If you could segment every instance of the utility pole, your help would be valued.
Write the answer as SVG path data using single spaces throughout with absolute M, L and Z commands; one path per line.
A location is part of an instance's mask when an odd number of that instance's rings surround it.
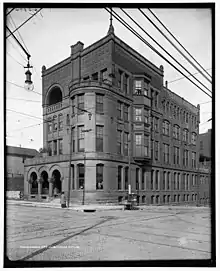
M 69 209 L 70 199 L 70 192 L 71 176 L 71 168 L 72 152 L 72 124 L 70 127 L 70 144 L 69 142 L 70 147 L 69 162 L 69 171 L 68 186 L 68 193 L 67 202 L 67 206 Z
M 84 147 L 84 182 L 82 190 L 83 188 L 83 192 L 82 205 L 84 205 L 85 199 L 85 179 L 86 173 L 85 175 L 86 171 L 86 159 L 85 144 Z M 89 132 L 93 129 L 85 129 L 81 131 L 85 133 L 88 132 Z

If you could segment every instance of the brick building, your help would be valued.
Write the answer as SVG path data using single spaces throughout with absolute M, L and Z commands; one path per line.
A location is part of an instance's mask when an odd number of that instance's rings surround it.
M 44 124 L 43 131 L 43 139 L 47 152 L 47 156 L 26 160 L 25 165 L 25 194 L 27 198 L 46 199 L 52 198 L 55 186 L 60 191 L 70 192 L 71 202 L 80 202 L 84 196 L 85 203 L 105 202 L 114 203 L 120 202 L 126 195 L 130 186 L 133 193 L 137 193 L 139 204 L 169 204 L 196 203 L 198 192 L 197 174 L 198 170 L 198 141 L 199 109 L 169 90 L 167 84 L 164 87 L 163 78 L 164 74 L 163 66 L 157 67 L 120 39 L 114 33 L 114 29 L 111 24 L 108 33 L 105 37 L 86 48 L 79 42 L 71 47 L 71 53 L 69 57 L 50 68 L 42 67 L 42 100 Z M 71 175 L 69 184 L 69 168 Z

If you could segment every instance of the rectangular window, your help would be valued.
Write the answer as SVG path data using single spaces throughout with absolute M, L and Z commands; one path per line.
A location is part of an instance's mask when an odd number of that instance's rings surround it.
M 103 126 L 101 126 L 97 125 L 96 128 L 96 151 L 99 152 L 103 152 Z
M 66 119 L 66 125 L 69 126 L 70 124 L 70 118 L 69 114 L 67 114 Z
M 169 162 L 169 145 L 164 143 L 163 146 L 163 151 L 164 163 L 168 164 Z
M 124 155 L 127 156 L 128 156 L 128 137 L 129 133 L 125 132 L 124 133 Z
M 78 167 L 78 189 L 83 189 L 84 187 L 84 183 L 85 169 L 83 164 L 80 164 L 76 167 Z
M 142 108 L 135 108 L 134 110 L 135 116 L 134 117 L 134 121 L 142 121 Z
M 54 122 L 53 125 L 53 130 L 56 131 L 57 131 L 57 122 Z
M 104 95 L 98 94 L 96 94 L 96 113 L 103 113 L 103 105 Z
M 97 165 L 96 166 L 96 190 L 103 190 L 103 170 L 104 166 L 103 164 L 99 164 Z
M 141 184 L 142 187 L 141 187 L 143 191 L 145 188 L 145 169 L 142 169 L 142 183 L 141 181 L 142 186 Z
M 125 104 L 124 105 L 124 121 L 128 121 L 129 120 L 129 116 L 128 118 L 129 114 L 129 106 Z
M 159 128 L 159 118 L 155 117 L 154 118 L 154 131 L 157 132 L 158 132 Z
M 122 131 L 118 130 L 117 130 L 117 153 L 119 154 L 123 153 L 121 152 L 122 146 Z
M 57 140 L 55 140 L 54 139 L 53 144 L 54 155 L 57 155 Z
M 61 120 L 59 120 L 59 130 L 62 130 L 63 128 L 63 121 Z
M 139 175 L 140 169 L 138 168 L 136 168 L 136 189 L 138 192 L 139 188 Z
M 78 152 L 84 152 L 84 140 L 85 134 L 83 130 L 84 130 L 84 126 L 78 126 Z
M 122 166 L 118 166 L 118 190 L 121 190 L 122 188 Z
M 122 119 L 122 102 L 118 101 L 117 104 L 117 115 L 119 119 Z
M 97 81 L 98 81 L 98 72 L 97 72 L 93 74 L 92 75 L 92 80 Z
M 48 123 L 48 133 L 52 133 L 52 125 L 51 121 L 49 122 Z
M 151 158 L 153 161 L 154 153 L 154 141 L 155 140 L 151 139 Z
M 155 92 L 154 103 L 155 108 L 159 107 L 158 106 L 158 94 L 159 93 Z
M 59 154 L 63 154 L 63 139 L 59 139 Z
M 155 160 L 158 161 L 159 159 L 159 142 L 157 141 L 155 141 Z
M 192 152 L 192 168 L 196 168 L 196 152 Z
M 108 80 L 108 76 L 107 69 L 105 69 L 101 71 L 101 81 L 107 81 Z
M 179 149 L 180 151 L 179 147 L 174 147 L 174 164 L 179 165 Z
M 134 88 L 134 94 L 139 95 L 143 94 L 142 93 L 142 81 L 140 80 L 135 80 L 134 82 L 134 86 L 135 90 Z
M 124 90 L 126 94 L 129 94 L 129 88 L 128 90 L 129 86 L 129 77 L 126 73 L 125 75 L 124 80 Z
M 144 121 L 145 123 L 150 125 L 150 111 L 148 109 L 144 109 Z
M 120 69 L 119 72 L 118 70 L 119 74 L 118 87 L 121 91 L 122 89 L 122 85 L 123 77 L 123 73 Z
M 183 164 L 184 166 L 188 166 L 188 154 L 189 154 L 188 150 L 184 150 L 183 155 Z
M 142 134 L 135 134 L 135 142 L 136 146 L 140 146 L 142 142 L 141 143 L 142 139 Z
M 83 112 L 84 108 L 84 94 L 80 95 L 77 96 L 78 100 L 78 109 L 77 107 L 78 111 L 78 114 L 84 114 L 84 110 Z
M 128 167 L 126 167 L 125 170 L 125 180 L 124 178 L 125 182 L 125 190 L 128 190 L 128 180 L 129 176 L 128 178 L 129 171 L 128 173 Z
M 75 135 L 76 131 L 74 130 L 76 130 L 74 126 L 72 129 L 72 152 L 75 152 L 75 141 L 76 135 L 75 137 L 76 133 Z
M 52 154 L 52 141 L 48 142 L 48 155 L 51 156 Z
M 163 123 L 162 131 L 164 135 L 169 135 L 169 122 L 165 121 Z
M 192 133 L 191 143 L 195 145 L 196 143 L 196 134 L 194 133 Z
M 144 154 L 145 156 L 149 156 L 149 136 L 148 135 L 144 135 Z

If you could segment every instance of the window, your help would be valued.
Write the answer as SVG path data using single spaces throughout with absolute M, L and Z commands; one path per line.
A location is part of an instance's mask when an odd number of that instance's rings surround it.
M 121 190 L 122 188 L 122 166 L 118 166 L 118 190 Z
M 155 141 L 155 160 L 159 160 L 159 142 L 157 141 Z
M 63 122 L 60 118 L 59 120 L 59 130 L 62 130 L 63 128 Z
M 146 124 L 150 124 L 150 111 L 148 109 L 144 109 L 144 121 Z
M 96 190 L 103 190 L 103 171 L 104 165 L 102 164 L 97 164 L 96 167 Z
M 154 98 L 154 105 L 156 109 L 158 106 L 158 94 L 159 93 L 155 92 L 155 98 L 154 96 L 155 100 Z
M 66 119 L 66 125 L 69 126 L 70 124 L 70 119 L 69 114 L 67 114 Z
M 98 72 L 97 72 L 93 74 L 92 75 L 92 80 L 97 81 L 98 81 Z
M 174 172 L 174 190 L 177 190 L 177 174 L 178 173 Z
M 120 154 L 121 154 L 121 150 L 122 146 L 121 147 L 122 143 L 122 131 L 118 130 L 117 131 L 117 153 Z
M 183 131 L 183 141 L 187 142 L 188 144 L 188 137 L 189 139 L 188 131 L 189 130 L 185 129 Z
M 180 112 L 178 107 L 176 113 L 177 114 L 176 116 L 178 121 L 180 118 Z
M 124 104 L 124 121 L 128 121 L 130 119 L 128 118 L 129 106 L 128 105 Z
M 180 150 L 179 147 L 175 147 L 174 145 L 174 163 L 173 161 L 174 165 L 179 165 L 179 154 Z
M 84 152 L 84 140 L 85 134 L 83 130 L 84 128 L 84 126 L 78 126 L 78 152 Z
M 126 167 L 125 170 L 125 180 L 124 178 L 125 183 L 124 181 L 125 186 L 125 190 L 128 190 L 128 169 L 130 168 Z
M 136 146 L 140 146 L 142 142 L 141 143 L 142 139 L 142 134 L 135 134 L 135 142 Z
M 196 152 L 192 152 L 192 168 L 196 168 Z
M 167 177 L 168 177 L 167 184 L 167 190 L 171 190 L 171 174 L 172 173 L 168 172 Z
M 155 182 L 156 181 L 155 185 L 156 187 L 155 186 L 156 190 L 159 190 L 159 171 L 155 171 L 156 173 L 156 175 L 155 180 L 156 178 Z
M 103 113 L 103 105 L 104 95 L 98 94 L 96 94 L 96 113 Z
M 54 155 L 57 155 L 57 140 L 54 140 L 53 143 L 53 147 Z
M 176 106 L 174 105 L 173 113 L 173 117 L 176 118 L 177 113 L 176 112 Z
M 48 133 L 52 133 L 52 123 L 51 122 L 50 120 L 47 121 L 50 121 L 50 122 L 48 122 Z
M 179 139 L 180 135 L 180 127 L 178 125 L 174 125 L 173 130 L 173 136 L 175 139 Z
M 179 172 L 178 175 L 178 190 L 181 190 L 181 176 Z
M 190 190 L 190 176 L 191 175 L 187 174 L 187 182 L 188 190 Z
M 187 125 L 189 121 L 189 115 L 190 114 L 186 113 L 186 121 Z
M 134 81 L 135 87 L 134 94 L 139 95 L 141 95 L 142 91 L 142 81 L 140 80 L 136 80 Z
M 162 131 L 164 135 L 169 135 L 169 122 L 167 121 L 163 121 L 163 130 Z
M 56 131 L 57 131 L 57 122 L 54 122 L 53 125 L 53 130 Z
M 78 114 L 84 114 L 84 110 L 83 112 L 84 108 L 84 94 L 76 96 L 78 97 Z
M 124 90 L 126 94 L 129 94 L 129 88 L 128 90 L 129 84 L 129 77 L 126 73 L 125 75 L 124 80 Z
M 118 86 L 121 91 L 122 89 L 122 83 L 123 77 L 123 73 L 120 69 L 119 71 L 119 75 Z
M 149 156 L 149 138 L 151 138 L 147 135 L 144 135 L 144 154 L 145 156 Z
M 192 175 L 192 186 L 195 186 L 195 175 Z
M 153 161 L 154 153 L 153 154 L 154 151 L 154 141 L 155 140 L 151 139 L 151 158 Z
M 74 165 L 71 165 L 71 169 L 72 183 L 72 190 L 75 190 L 75 176 L 74 173 L 75 175 L 74 169 Z
M 142 121 L 142 108 L 136 108 L 134 109 L 135 113 L 135 117 L 134 121 Z
M 200 150 L 203 150 L 203 141 L 200 141 Z
M 76 101 L 75 96 L 72 98 L 72 115 L 75 115 L 75 105 Z
M 168 164 L 169 162 L 169 145 L 164 143 L 163 144 L 163 153 L 164 163 Z
M 154 170 L 151 170 L 151 190 L 155 189 L 154 188 Z
M 48 142 L 48 155 L 51 156 L 52 154 L 52 141 Z
M 96 128 L 96 151 L 99 152 L 103 152 L 103 126 L 101 126 L 97 125 Z
M 154 118 L 154 128 L 155 132 L 158 132 L 159 128 L 159 118 L 155 117 Z
M 79 164 L 77 165 L 78 173 L 78 189 L 84 189 L 84 183 L 85 169 L 83 164 Z
M 184 166 L 188 166 L 188 152 L 189 154 L 188 150 L 184 150 L 183 155 L 183 164 Z
M 196 133 L 192 133 L 191 143 L 195 145 L 196 143 Z
M 129 133 L 125 132 L 124 133 L 124 155 L 127 156 L 128 156 L 128 137 Z
M 162 189 L 165 190 L 165 184 L 166 176 L 166 172 L 164 170 L 163 174 L 163 178 Z
M 59 139 L 59 154 L 63 154 L 63 139 Z
M 119 119 L 122 119 L 122 103 L 119 101 L 118 100 L 117 107 L 117 115 Z
M 136 190 L 139 190 L 139 179 L 140 169 L 138 168 L 136 168 Z
M 145 170 L 146 169 L 142 168 L 142 183 L 141 181 L 142 186 L 141 184 L 142 188 L 140 189 L 144 190 L 145 188 Z
M 83 78 L 84 81 L 88 81 L 89 80 L 89 76 L 87 76 Z
M 75 152 L 75 135 L 76 131 L 74 130 L 76 130 L 74 126 L 72 129 L 72 152 Z
M 146 199 L 146 196 L 143 195 L 142 198 L 142 203 L 145 203 Z
M 107 69 L 105 69 L 101 71 L 101 81 L 105 81 L 108 80 L 108 76 Z

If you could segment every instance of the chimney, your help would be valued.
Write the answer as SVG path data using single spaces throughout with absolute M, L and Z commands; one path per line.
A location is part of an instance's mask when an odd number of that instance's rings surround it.
M 82 51 L 83 51 L 84 44 L 82 42 L 78 41 L 76 44 L 71 46 L 71 55 L 73 55 Z

